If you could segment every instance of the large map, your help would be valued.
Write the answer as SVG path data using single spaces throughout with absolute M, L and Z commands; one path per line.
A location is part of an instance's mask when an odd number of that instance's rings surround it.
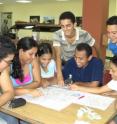
M 26 101 L 43 106 L 44 107 L 50 108 L 55 110 L 59 111 L 65 108 L 71 104 L 74 103 L 87 106 L 90 107 L 99 109 L 104 110 L 106 110 L 113 101 L 114 103 L 115 99 L 113 98 L 104 96 L 88 93 L 77 91 L 72 91 L 70 90 L 66 87 L 61 87 L 54 85 L 55 86 L 51 86 L 46 88 L 40 88 L 38 89 L 42 91 L 44 95 L 39 97 L 33 97 L 30 95 L 29 94 L 20 96 L 21 97 L 25 99 L 26 99 Z

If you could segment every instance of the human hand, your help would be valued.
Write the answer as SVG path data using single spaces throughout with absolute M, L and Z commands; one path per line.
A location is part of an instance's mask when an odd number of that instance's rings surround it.
M 117 95 L 117 91 L 108 91 L 110 92 L 106 92 L 101 95 L 112 96 L 116 96 Z
M 58 85 L 60 86 L 64 86 L 64 81 L 62 80 L 58 80 Z
M 42 79 L 42 84 L 41 84 L 43 88 L 45 88 L 50 85 L 49 81 L 46 79 Z
M 69 89 L 74 90 L 78 90 L 78 85 L 74 84 L 69 84 Z
M 47 81 L 43 83 L 42 87 L 44 88 L 48 87 L 50 83 Z
M 30 89 L 30 94 L 34 97 L 42 96 L 44 94 L 42 92 L 36 89 Z

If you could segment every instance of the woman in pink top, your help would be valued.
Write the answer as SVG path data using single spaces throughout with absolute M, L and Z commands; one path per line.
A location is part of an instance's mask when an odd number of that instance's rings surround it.
M 36 41 L 33 38 L 29 37 L 24 37 L 18 41 L 17 48 L 17 52 L 14 58 L 13 63 L 11 67 L 11 78 L 13 85 L 15 88 L 15 94 L 18 95 L 26 94 L 30 94 L 34 96 L 40 96 L 42 93 L 39 91 L 35 89 L 38 88 L 40 84 L 40 71 L 37 58 L 36 56 L 37 52 L 38 45 Z

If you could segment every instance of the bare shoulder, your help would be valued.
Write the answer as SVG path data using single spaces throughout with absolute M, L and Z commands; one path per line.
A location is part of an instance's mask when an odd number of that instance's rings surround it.
M 2 71 L 0 76 L 6 75 L 10 75 L 10 67 L 5 68 L 3 71 Z

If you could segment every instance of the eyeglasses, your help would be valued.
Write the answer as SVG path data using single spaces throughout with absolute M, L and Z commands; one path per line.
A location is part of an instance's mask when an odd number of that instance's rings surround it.
M 9 65 L 13 63 L 13 60 L 10 60 L 8 61 L 4 59 L 2 60 Z

